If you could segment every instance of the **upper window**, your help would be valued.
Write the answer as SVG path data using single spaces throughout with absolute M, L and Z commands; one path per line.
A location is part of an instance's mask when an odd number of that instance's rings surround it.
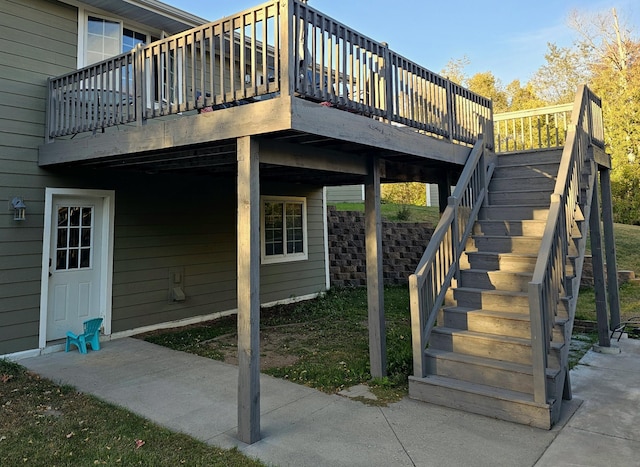
M 302 260 L 306 260 L 308 256 L 307 251 L 306 198 L 265 197 L 262 201 L 261 215 L 262 219 L 262 263 L 269 263 Z
M 111 18 L 107 18 L 92 14 L 84 14 L 84 21 L 80 22 L 81 27 L 79 33 L 80 42 L 79 45 L 79 57 L 83 60 L 78 63 L 78 67 L 87 66 L 131 50 L 139 44 L 145 45 L 156 39 L 149 34 L 126 27 L 123 25 L 122 21 Z

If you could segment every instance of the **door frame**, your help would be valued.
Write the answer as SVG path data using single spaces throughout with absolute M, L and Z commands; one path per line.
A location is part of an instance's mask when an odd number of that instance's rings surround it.
M 103 204 L 102 215 L 102 224 L 100 252 L 101 256 L 100 278 L 99 316 L 104 318 L 103 322 L 105 335 L 111 335 L 112 301 L 113 261 L 115 199 L 115 191 L 111 190 L 80 189 L 74 188 L 52 188 L 46 187 L 45 194 L 41 285 L 40 310 L 39 337 L 39 349 L 45 349 L 47 341 L 47 330 L 49 282 L 49 260 L 51 252 L 52 216 L 54 198 L 59 196 L 102 199 Z

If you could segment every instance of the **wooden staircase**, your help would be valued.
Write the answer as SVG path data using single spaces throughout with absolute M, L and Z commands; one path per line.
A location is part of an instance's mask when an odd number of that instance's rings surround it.
M 481 208 L 479 216 L 460 262 L 459 278 L 449 290 L 425 352 L 427 377 L 410 379 L 410 396 L 424 401 L 548 429 L 554 422 L 556 399 L 562 396 L 562 355 L 568 345 L 564 340 L 564 327 L 568 320 L 568 315 L 557 317 L 547 378 L 548 392 L 553 396 L 544 404 L 534 403 L 531 350 L 531 331 L 527 287 L 532 278 L 549 208 L 549 204 L 562 154 L 560 150 L 499 155 L 489 187 L 487 204 Z
M 562 361 L 569 344 L 564 338 L 564 329 L 569 319 L 567 312 L 557 317 L 547 374 L 548 403 L 534 403 L 533 393 L 531 331 L 529 312 L 528 284 L 532 279 L 562 152 L 558 150 L 499 155 L 488 192 L 488 204 L 482 207 L 460 262 L 459 280 L 449 290 L 425 352 L 427 377 L 410 379 L 410 396 L 416 399 L 548 429 L 557 418 L 556 400 L 562 396 L 563 380 Z
M 558 128 L 552 131 L 541 122 L 558 121 L 547 113 L 558 111 L 554 106 L 526 113 L 533 119 L 526 125 L 520 116 L 505 126 L 516 131 L 529 129 L 535 136 L 496 134 L 495 141 L 530 142 L 521 152 L 494 154 L 481 136 L 473 147 L 452 194 L 421 260 L 409 279 L 414 375 L 409 377 L 409 396 L 415 399 L 541 428 L 548 429 L 559 419 L 562 400 L 571 398 L 568 362 L 569 348 L 586 244 L 587 228 L 597 241 L 593 244 L 594 272 L 599 277 L 595 295 L 601 296 L 598 309 L 598 329 L 600 342 L 608 341 L 607 311 L 602 302 L 607 293 L 602 265 L 600 208 L 598 200 L 602 191 L 605 230 L 609 233 L 609 244 L 613 244 L 610 186 L 610 160 L 605 153 L 600 99 L 583 85 L 578 91 L 571 112 L 571 123 L 563 136 Z M 616 275 L 609 275 L 610 289 L 617 291 Z M 613 250 L 608 268 L 617 270 Z

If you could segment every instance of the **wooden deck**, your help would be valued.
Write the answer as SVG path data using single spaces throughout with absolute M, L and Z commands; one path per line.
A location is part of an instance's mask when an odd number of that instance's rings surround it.
M 442 167 L 461 166 L 481 133 L 491 133 L 492 109 L 490 100 L 473 93 L 390 50 L 384 43 L 376 42 L 299 1 L 271 1 L 254 8 L 162 40 L 49 81 L 47 125 L 48 143 L 40 147 L 39 162 L 41 166 L 65 164 L 144 169 L 154 171 L 199 169 L 223 166 L 225 149 L 236 144 L 237 137 L 254 136 L 266 142 L 261 151 L 261 163 L 283 159 L 276 154 L 289 154 L 286 165 L 348 173 L 356 177 L 336 177 L 334 183 L 361 183 L 362 166 L 364 156 L 380 156 L 389 170 L 382 172 L 382 180 L 407 180 L 434 181 L 442 176 Z M 235 167 L 235 148 L 228 158 Z

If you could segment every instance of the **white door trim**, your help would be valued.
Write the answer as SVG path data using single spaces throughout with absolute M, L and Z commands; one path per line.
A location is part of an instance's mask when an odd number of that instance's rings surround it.
M 41 287 L 39 337 L 39 349 L 46 348 L 47 336 L 48 297 L 49 291 L 49 263 L 51 244 L 51 223 L 54 196 L 68 196 L 101 198 L 103 202 L 102 233 L 102 244 L 100 245 L 101 261 L 100 310 L 99 316 L 104 318 L 104 335 L 111 335 L 112 299 L 113 260 L 113 246 L 115 199 L 115 191 L 110 190 L 77 189 L 61 188 L 45 188 L 45 198 Z

